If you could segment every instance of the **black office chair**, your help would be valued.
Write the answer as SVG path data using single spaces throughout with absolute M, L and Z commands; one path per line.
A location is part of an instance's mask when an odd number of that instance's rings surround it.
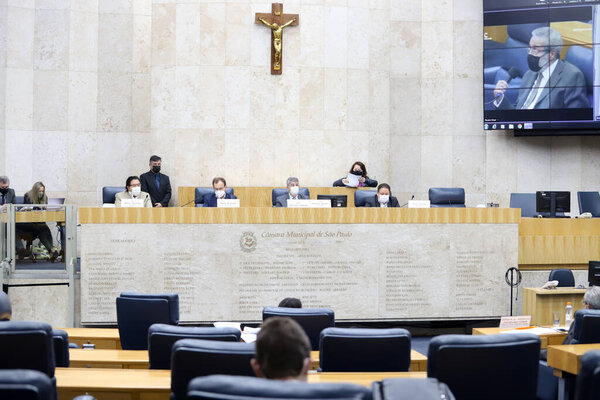
M 126 187 L 116 186 L 106 186 L 102 188 L 102 203 L 105 204 L 114 204 L 115 202 L 115 195 L 126 190 Z
M 410 366 L 411 338 L 410 332 L 404 329 L 372 329 L 350 328 L 325 328 L 320 335 L 320 370 L 324 372 L 397 372 L 408 371 Z
M 5 370 L 0 370 L 0 399 L 13 400 L 55 400 L 57 397 L 56 389 L 51 380 L 46 374 L 35 370 L 17 369 L 7 369 Z
M 540 338 L 533 334 L 519 333 L 507 335 L 503 334 L 491 335 L 441 335 L 433 338 L 430 342 L 428 356 L 428 377 L 433 377 L 447 384 L 456 398 L 467 400 L 473 399 L 502 400 L 506 399 L 517 400 L 528 400 L 535 399 L 536 393 L 538 366 L 540 346 Z
M 434 378 L 418 379 L 394 378 L 387 378 L 380 381 L 375 382 L 371 385 L 373 400 L 411 400 L 415 399 L 424 400 L 455 400 L 454 396 L 447 385 Z
M 575 287 L 575 282 L 574 275 L 570 269 L 555 269 L 550 272 L 548 280 L 551 281 L 556 280 L 559 282 L 557 287 Z
M 289 317 L 295 320 L 305 331 L 311 342 L 312 350 L 318 350 L 321 331 L 326 328 L 333 327 L 335 319 L 333 310 L 325 308 L 296 308 L 274 307 L 263 307 L 263 322 L 272 317 L 278 316 Z
M 580 214 L 587 212 L 591 213 L 593 217 L 600 217 L 600 192 L 588 192 L 578 191 L 577 194 Z
M 204 196 L 208 194 L 212 194 L 215 192 L 214 191 L 213 187 L 196 187 L 195 190 L 195 197 L 194 199 L 195 207 L 203 207 L 204 203 Z M 226 194 L 233 195 L 234 193 L 234 188 L 230 187 L 226 187 Z
M 149 365 L 149 369 L 171 369 L 171 360 L 172 348 L 175 342 L 182 339 L 195 339 L 214 340 L 236 342 L 240 342 L 241 333 L 238 329 L 226 327 L 186 327 L 163 324 L 154 324 L 149 328 L 148 335 Z
M 431 208 L 442 207 L 465 208 L 465 192 L 463 188 L 430 188 L 428 194 L 429 194 L 430 206 Z
M 600 310 L 588 309 L 582 309 L 576 311 L 574 315 L 573 325 L 573 337 L 572 344 L 583 344 L 600 343 Z
M 272 206 L 275 207 L 277 197 L 288 194 L 288 192 L 287 188 L 276 188 L 272 189 Z M 299 190 L 299 194 L 300 194 L 304 196 L 308 199 L 310 198 L 310 193 L 308 188 L 302 187 Z
M 255 353 L 255 347 L 253 343 L 233 342 L 193 339 L 182 339 L 175 343 L 172 350 L 171 375 L 171 387 L 172 391 L 171 400 L 186 400 L 187 387 L 190 380 L 196 377 L 217 374 L 254 376 L 254 372 L 251 367 L 250 362 Z
M 70 363 L 69 351 L 70 345 L 69 346 L 68 335 L 66 331 L 54 329 L 52 331 L 56 367 L 69 367 Z
M 354 194 L 354 199 L 355 207 L 364 207 L 366 202 L 366 199 L 369 198 L 373 197 L 377 194 L 377 190 L 356 190 Z
M 596 400 L 600 399 L 600 350 L 593 350 L 587 352 L 581 356 L 580 363 L 580 369 L 576 379 L 575 400 Z
M 179 300 L 178 295 L 174 293 L 158 294 L 144 294 L 127 292 L 123 292 L 116 300 L 117 316 L 117 321 L 122 349 L 127 350 L 148 350 L 148 330 L 151 325 L 155 323 L 159 323 L 175 325 L 179 324 Z
M 306 400 L 310 399 L 365 400 L 371 400 L 371 392 L 368 388 L 348 383 L 311 383 L 296 381 L 286 381 L 272 380 L 253 377 L 237 376 L 215 375 L 211 376 L 194 378 L 188 385 L 187 400 L 234 400 L 283 399 Z

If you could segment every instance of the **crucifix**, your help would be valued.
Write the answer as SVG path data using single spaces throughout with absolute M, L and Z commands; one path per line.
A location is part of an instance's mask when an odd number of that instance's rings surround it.
M 280 75 L 282 72 L 282 37 L 283 29 L 289 26 L 297 26 L 299 23 L 299 14 L 283 14 L 283 4 L 279 3 L 272 3 L 272 13 L 256 13 L 255 18 L 255 24 L 263 24 L 271 29 L 271 37 L 272 41 L 271 52 L 271 74 L 275 74 Z

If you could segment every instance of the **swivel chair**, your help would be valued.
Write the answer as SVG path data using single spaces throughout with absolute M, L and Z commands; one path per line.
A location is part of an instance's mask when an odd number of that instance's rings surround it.
M 295 320 L 305 331 L 311 342 L 312 350 L 318 350 L 321 331 L 326 328 L 333 327 L 335 319 L 333 310 L 325 308 L 296 308 L 274 307 L 263 307 L 263 322 L 270 317 L 281 316 L 289 317 Z

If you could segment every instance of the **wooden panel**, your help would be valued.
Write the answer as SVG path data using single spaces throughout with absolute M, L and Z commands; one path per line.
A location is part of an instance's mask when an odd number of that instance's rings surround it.
M 580 364 L 580 359 L 582 355 L 591 350 L 600 350 L 600 344 L 579 344 L 577 345 L 569 345 L 549 346 L 547 358 L 548 365 L 555 368 L 555 372 L 567 372 L 571 374 L 578 375 Z M 559 376 L 562 374 L 559 374 L 554 373 Z
M 553 321 L 553 311 L 561 311 L 561 316 L 560 324 L 564 326 L 564 312 L 567 302 L 571 302 L 575 311 L 583 308 L 582 300 L 586 289 L 561 288 L 550 290 L 535 288 L 523 288 L 523 302 L 522 311 L 523 315 L 531 315 L 531 325 L 552 325 Z
M 23 211 L 21 212 L 17 212 L 15 216 L 15 222 L 65 222 L 65 211 Z M 6 222 L 6 214 L 2 213 L 0 216 L 0 222 Z
M 409 368 L 409 372 L 418 372 L 427 371 L 427 357 L 424 355 L 414 350 L 411 350 L 411 360 Z M 312 361 L 311 370 L 318 370 L 320 363 L 320 351 L 311 351 L 311 355 Z
M 539 335 L 541 340 L 542 349 L 546 348 L 550 345 L 557 345 L 561 344 L 564 339 L 566 332 L 554 331 L 556 332 L 548 333 L 543 335 Z M 472 335 L 482 335 L 499 334 L 503 331 L 510 331 L 514 329 L 501 329 L 498 327 L 490 327 L 486 328 L 473 328 Z M 528 332 L 525 328 L 523 331 L 524 333 Z
M 78 344 L 80 347 L 84 344 L 95 344 L 95 349 L 121 349 L 120 336 L 117 328 L 56 328 L 66 331 L 70 342 Z
M 488 40 L 492 40 L 501 43 L 505 43 L 506 39 L 508 38 L 507 27 L 506 25 L 502 25 L 498 26 L 484 26 L 484 37 L 488 38 Z
M 392 208 L 301 209 L 263 207 L 225 208 L 92 208 L 84 207 L 79 209 L 79 220 L 81 224 L 113 223 L 164 223 L 187 224 L 207 223 L 214 224 L 250 224 L 254 223 L 265 224 L 336 224 L 353 223 L 357 224 L 374 223 L 472 223 L 520 223 L 519 209 L 501 208 L 440 208 L 422 209 Z
M 126 350 L 104 349 L 70 349 L 70 367 L 75 368 L 100 368 L 149 369 L 149 355 L 147 350 Z
M 427 372 L 392 372 L 388 373 L 375 372 L 371 373 L 310 373 L 308 376 L 308 382 L 311 383 L 341 383 L 339 382 L 352 383 L 370 388 L 373 382 L 389 378 L 413 378 L 422 379 L 427 378 Z

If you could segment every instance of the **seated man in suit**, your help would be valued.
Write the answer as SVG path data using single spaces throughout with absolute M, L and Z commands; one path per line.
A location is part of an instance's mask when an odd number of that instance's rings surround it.
M 0 206 L 11 203 L 14 203 L 15 198 L 15 194 L 14 189 L 9 188 L 10 184 L 10 179 L 6 176 L 0 176 Z
M 287 200 L 292 199 L 292 200 L 301 199 L 308 199 L 305 195 L 300 194 L 299 191 L 300 187 L 298 178 L 294 177 L 289 177 L 286 182 L 288 193 L 287 195 L 282 195 L 277 197 L 275 207 L 287 207 Z
M 224 178 L 220 177 L 215 177 L 212 182 L 214 193 L 204 196 L 203 207 L 217 207 L 218 204 L 217 199 L 236 199 L 238 198 L 234 195 L 226 193 L 227 186 Z
M 273 317 L 266 320 L 257 336 L 255 351 L 256 358 L 251 359 L 251 365 L 257 377 L 281 380 L 295 380 L 306 381 L 312 362 L 310 355 L 311 347 L 310 341 L 303 329 L 297 322 L 288 317 Z
M 396 197 L 391 196 L 391 188 L 387 183 L 383 183 L 378 186 L 376 195 L 366 199 L 365 203 L 365 207 L 399 207 L 399 203 Z
M 121 207 L 122 200 L 129 199 L 137 199 L 143 202 L 143 207 L 152 207 L 151 199 L 148 193 L 141 191 L 141 183 L 139 177 L 135 176 L 129 176 L 126 181 L 126 190 L 115 195 L 115 207 Z
M 150 171 L 147 172 L 140 175 L 141 187 L 141 191 L 149 193 L 153 207 L 167 207 L 172 193 L 169 177 L 161 173 L 161 157 L 154 155 L 151 156 L 149 161 Z

